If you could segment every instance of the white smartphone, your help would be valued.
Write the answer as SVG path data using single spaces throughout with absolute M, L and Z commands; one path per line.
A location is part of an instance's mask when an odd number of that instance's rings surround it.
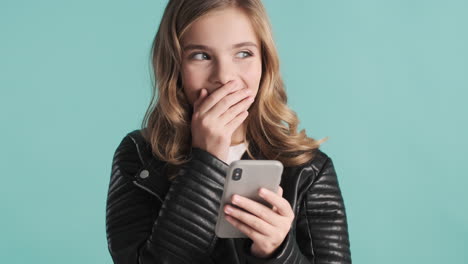
M 230 202 L 233 194 L 237 194 L 258 202 L 272 209 L 272 205 L 267 202 L 258 195 L 258 189 L 262 187 L 270 190 L 276 193 L 280 184 L 283 170 L 283 165 L 280 161 L 274 160 L 238 160 L 231 163 L 227 173 L 220 207 L 218 212 L 218 216 L 215 229 L 215 234 L 221 238 L 243 238 L 248 237 L 228 222 L 225 218 L 224 208 L 227 203 L 234 207 L 243 210 L 243 209 L 234 205 Z

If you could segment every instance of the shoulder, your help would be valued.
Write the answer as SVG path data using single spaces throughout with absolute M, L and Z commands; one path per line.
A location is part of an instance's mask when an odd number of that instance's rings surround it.
M 126 134 L 120 141 L 114 152 L 112 164 L 112 171 L 119 171 L 125 175 L 132 175 L 141 165 L 143 161 L 140 148 L 138 141 L 137 130 L 135 130 Z
M 329 155 L 323 151 L 319 149 L 315 149 L 314 151 L 313 149 L 314 154 L 313 158 L 311 160 L 299 167 L 299 171 L 302 175 L 303 172 L 306 176 L 307 177 L 303 177 L 305 182 L 307 182 L 310 184 L 315 181 L 318 180 L 319 176 L 323 174 L 327 167 L 328 167 L 333 164 Z
M 308 166 L 310 166 L 318 175 L 324 168 L 324 167 L 330 163 L 331 163 L 331 159 L 329 155 L 323 151 L 319 149 L 316 149 L 315 152 L 314 156 L 308 164 Z
M 142 149 L 143 145 L 142 138 L 140 131 L 141 130 L 133 130 L 135 131 L 128 132 L 121 140 L 115 151 L 115 155 L 113 156 L 118 156 L 124 154 L 122 155 L 127 156 L 129 155 L 138 157 L 142 162 Z
M 125 171 L 134 171 L 139 167 L 154 163 L 159 161 L 153 156 L 151 149 L 151 145 L 144 138 L 142 134 L 140 128 L 129 132 L 124 136 L 115 150 L 113 161 L 113 169 L 119 169 Z
M 317 175 L 319 174 L 327 163 L 331 162 L 331 159 L 328 154 L 323 151 L 320 149 L 314 149 L 313 152 L 314 155 L 312 159 L 305 164 L 304 167 L 307 168 L 312 171 Z

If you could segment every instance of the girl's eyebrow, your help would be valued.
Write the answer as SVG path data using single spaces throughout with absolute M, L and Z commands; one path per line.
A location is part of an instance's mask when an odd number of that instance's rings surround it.
M 204 45 L 196 44 L 189 44 L 185 46 L 184 46 L 183 50 L 185 51 L 197 49 L 198 50 L 212 50 L 212 48 Z M 242 47 L 251 46 L 257 48 L 258 48 L 256 44 L 252 42 L 242 42 L 240 43 L 239 43 L 232 45 L 232 49 L 234 49 Z

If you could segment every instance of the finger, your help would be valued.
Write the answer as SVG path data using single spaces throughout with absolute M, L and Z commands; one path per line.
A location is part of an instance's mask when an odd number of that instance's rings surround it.
M 279 185 L 277 192 L 278 195 L 282 197 L 283 191 L 282 187 L 280 186 Z M 274 207 L 272 209 L 276 212 L 278 212 L 278 210 L 276 206 L 272 206 Z
M 218 117 L 222 115 L 228 111 L 231 108 L 235 106 L 244 102 L 243 100 L 248 100 L 247 98 L 251 95 L 251 91 L 249 89 L 245 88 L 244 88 L 226 96 L 219 101 L 209 110 L 206 112 L 214 116 Z M 231 120 L 235 115 L 229 120 L 227 120 L 227 122 Z M 237 111 L 238 114 L 242 111 Z M 247 108 L 243 108 L 244 111 Z
M 274 207 L 273 205 L 272 209 L 273 211 L 278 213 L 278 210 L 275 205 Z
M 239 195 L 233 195 L 232 202 L 235 205 L 247 211 L 268 223 L 274 226 L 278 226 L 278 225 L 282 220 L 279 215 L 270 208 L 260 203 Z
M 223 125 L 224 124 L 228 123 L 238 115 L 249 108 L 252 103 L 254 99 L 255 98 L 248 96 L 250 97 L 246 97 L 242 100 L 236 104 L 232 106 L 220 116 L 220 121 Z
M 267 202 L 276 207 L 279 214 L 283 216 L 288 216 L 288 217 L 292 216 L 293 212 L 292 211 L 291 206 L 287 200 L 275 193 L 265 188 L 260 188 L 259 192 L 259 196 L 266 200 Z
M 219 101 L 223 98 L 230 93 L 234 92 L 241 89 L 243 87 L 242 86 L 239 81 L 234 80 L 227 83 L 221 87 L 219 88 L 208 96 L 206 101 L 201 105 L 200 106 L 200 111 L 199 109 L 200 114 L 203 114 L 209 110 Z
M 248 111 L 244 111 L 237 115 L 235 118 L 225 125 L 226 130 L 230 133 L 233 133 L 245 120 L 248 116 Z
M 267 238 L 266 237 L 260 233 L 255 230 L 251 228 L 247 225 L 236 219 L 235 218 L 228 215 L 226 215 L 226 220 L 243 233 L 250 238 L 253 242 L 260 241 L 261 241 Z
M 269 223 L 268 223 L 256 216 L 248 212 L 241 210 L 229 205 L 226 205 L 225 210 L 226 214 L 231 216 L 240 221 L 261 234 L 269 236 L 275 232 L 276 228 Z
M 206 89 L 202 89 L 199 96 L 195 102 L 194 103 L 194 110 L 197 109 L 198 109 L 198 107 L 206 96 L 207 92 Z
M 283 191 L 282 187 L 280 186 L 278 186 L 277 194 L 282 197 Z

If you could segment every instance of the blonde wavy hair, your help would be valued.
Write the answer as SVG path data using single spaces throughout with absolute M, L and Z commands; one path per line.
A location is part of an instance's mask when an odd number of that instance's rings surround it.
M 307 136 L 304 129 L 298 133 L 297 129 L 299 121 L 295 112 L 287 106 L 287 97 L 279 68 L 279 59 L 273 39 L 270 22 L 261 0 L 169 0 L 165 10 L 151 49 L 152 66 L 155 79 L 153 83 L 152 98 L 142 123 L 142 135 L 150 144 L 154 155 L 161 160 L 165 161 L 172 169 L 168 176 L 171 181 L 175 176 L 175 169 L 189 160 L 191 145 L 191 118 L 193 110 L 184 93 L 180 75 L 181 67 L 182 51 L 180 41 L 183 35 L 193 22 L 209 12 L 231 7 L 237 7 L 246 12 L 261 42 L 262 72 L 257 98 L 251 107 L 246 122 L 246 139 L 248 146 L 247 153 L 251 159 L 255 159 L 252 150 L 260 154 L 266 159 L 280 160 L 286 166 L 294 166 L 306 163 L 314 158 L 315 152 L 328 137 L 318 141 Z

